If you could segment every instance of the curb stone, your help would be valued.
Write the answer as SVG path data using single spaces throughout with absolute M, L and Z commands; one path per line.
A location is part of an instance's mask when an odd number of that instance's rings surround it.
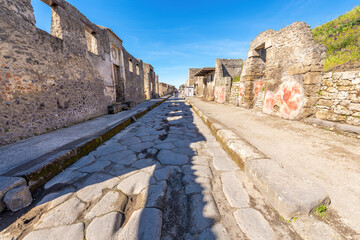
M 153 105 L 148 107 L 144 110 L 137 111 L 128 118 L 123 121 L 105 129 L 95 136 L 85 139 L 76 140 L 73 146 L 68 149 L 57 151 L 55 150 L 47 154 L 43 155 L 41 160 L 44 160 L 45 164 L 40 164 L 34 167 L 30 167 L 20 172 L 14 173 L 11 170 L 2 176 L 0 176 L 0 210 L 4 210 L 4 205 L 2 201 L 3 195 L 10 190 L 20 186 L 28 186 L 32 192 L 41 187 L 47 182 L 60 173 L 65 169 L 70 166 L 82 157 L 88 154 L 102 144 L 107 141 L 112 137 L 120 132 L 133 123 L 138 119 L 170 98 L 172 96 L 169 96 Z M 14 181 L 10 185 L 5 183 L 10 180 L 9 179 Z M 20 184 L 16 183 L 20 181 Z
M 284 217 L 289 219 L 300 216 L 307 216 L 317 207 L 322 204 L 330 204 L 330 199 L 327 194 L 318 186 L 298 177 L 287 169 L 286 170 L 276 161 L 269 158 L 252 145 L 221 124 L 208 117 L 198 108 L 187 99 L 185 100 L 192 106 L 194 110 L 205 123 L 209 126 L 212 133 L 221 144 L 224 149 L 248 176 L 253 182 L 255 186 L 259 189 L 270 204 Z M 271 172 L 267 167 L 272 167 Z M 284 179 L 287 181 L 278 181 Z

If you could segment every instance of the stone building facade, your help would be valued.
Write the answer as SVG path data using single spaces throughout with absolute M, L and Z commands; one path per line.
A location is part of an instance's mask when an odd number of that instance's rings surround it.
M 241 59 L 216 59 L 215 74 L 215 86 L 214 93 L 215 101 L 221 103 L 229 102 L 231 94 L 232 82 L 236 77 L 240 77 L 242 68 L 243 60 Z
M 62 127 L 67 126 L 106 114 L 109 105 L 119 102 L 129 102 L 140 103 L 145 100 L 144 91 L 144 73 L 142 61 L 134 57 L 126 51 L 120 38 L 108 28 L 101 27 L 91 22 L 74 7 L 64 0 L 42 0 L 52 10 L 51 30 L 50 34 L 37 28 L 32 6 L 29 0 L 20 1 L 2 0 L 0 6 L 0 145 L 6 144 Z
M 321 75 L 325 57 L 325 47 L 314 42 L 310 26 L 302 22 L 296 22 L 278 31 L 268 30 L 258 35 L 256 39 L 251 42 L 247 58 L 245 61 L 240 81 L 240 93 L 239 105 L 248 108 L 256 108 L 266 113 L 290 119 L 297 119 L 309 116 L 314 113 L 314 106 L 317 100 L 317 93 L 320 89 Z
M 160 82 L 158 86 L 159 86 L 159 96 L 162 97 L 170 94 L 176 91 L 177 90 L 175 86 L 171 85 L 166 83 Z
M 144 76 L 145 99 L 149 99 L 157 97 L 156 84 L 156 76 L 154 70 L 154 69 L 150 64 L 144 63 L 143 62 Z
M 215 83 L 214 78 L 215 80 L 215 68 L 209 67 L 207 68 L 203 68 L 199 70 L 198 71 L 194 76 L 197 77 L 197 81 L 195 84 L 195 91 L 197 96 L 202 97 L 208 100 L 209 101 L 213 101 L 215 97 L 214 95 L 215 91 Z

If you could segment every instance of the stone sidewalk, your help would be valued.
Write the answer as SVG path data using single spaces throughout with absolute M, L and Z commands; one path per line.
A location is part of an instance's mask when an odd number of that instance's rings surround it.
M 147 114 L 89 154 L 78 161 L 46 184 L 41 195 L 36 198 L 34 203 L 26 214 L 8 225 L 1 224 L 4 214 L 0 215 L 0 240 L 21 239 L 31 240 L 36 239 L 88 239 L 207 239 L 301 239 L 292 226 L 267 204 L 264 198 L 240 169 L 227 155 L 208 128 L 183 100 L 172 98 Z
M 209 102 L 196 98 L 189 98 L 188 100 L 201 111 L 203 115 L 225 126 L 237 135 L 244 139 L 249 143 L 266 158 L 269 158 L 279 164 L 286 170 L 295 174 L 297 178 L 313 183 L 319 186 L 329 194 L 331 201 L 330 209 L 334 215 L 333 223 L 339 221 L 351 230 L 348 236 L 353 236 L 360 237 L 360 206 L 358 202 L 360 198 L 360 140 L 355 138 L 345 136 L 311 126 L 302 122 L 286 120 L 251 110 L 235 107 L 230 105 L 218 104 L 214 102 Z

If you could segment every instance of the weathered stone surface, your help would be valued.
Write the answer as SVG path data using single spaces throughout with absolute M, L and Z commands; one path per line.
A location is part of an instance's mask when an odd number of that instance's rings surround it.
M 96 174 L 91 175 L 88 179 L 78 184 L 77 185 L 79 190 L 77 192 L 77 196 L 83 201 L 88 202 L 102 196 L 102 191 L 105 189 L 111 189 L 115 187 L 120 181 L 121 180 L 117 178 L 109 175 L 103 174 L 94 173 Z
M 266 158 L 266 156 L 251 145 L 242 140 L 231 140 L 229 141 L 228 141 L 227 145 L 229 148 L 231 150 L 236 154 L 245 162 L 249 160 L 254 159 Z
M 150 182 L 153 178 L 150 173 L 142 172 L 138 172 L 123 180 L 117 187 L 117 188 L 127 195 L 138 194 L 145 188 L 149 186 L 151 184 Z
M 154 146 L 154 147 L 160 150 L 170 150 L 174 148 L 175 148 L 174 144 L 170 143 L 162 143 L 160 144 Z
M 39 202 L 38 202 L 36 206 L 40 206 L 44 204 L 49 204 L 49 209 L 51 209 L 64 202 L 72 196 L 75 191 L 75 189 L 71 187 L 68 187 L 64 189 L 57 192 L 55 192 L 48 194 Z
M 148 159 L 143 159 L 136 161 L 133 165 L 132 163 L 132 167 L 139 169 L 147 168 L 147 167 L 155 165 L 161 166 L 160 165 L 158 162 L 159 161 L 155 161 L 151 158 L 146 158 Z
M 66 170 L 62 172 L 45 184 L 44 188 L 47 189 L 48 189 L 58 184 L 68 184 L 74 182 L 87 175 L 87 173 L 83 173 L 78 171 L 67 170 L 66 168 Z
M 157 181 L 164 180 L 168 180 L 168 179 L 170 176 L 172 169 L 172 167 L 170 166 L 166 166 L 166 167 L 159 169 L 158 170 L 154 172 L 154 177 L 155 177 Z
M 62 204 L 46 213 L 42 216 L 39 222 L 35 225 L 35 229 L 41 229 L 60 226 L 65 225 L 69 225 L 75 222 L 85 209 L 85 204 L 81 202 L 78 198 L 71 198 Z
M 25 179 L 24 178 L 16 177 L 6 177 L 0 176 L 0 201 L 6 192 L 13 188 L 14 188 L 25 185 L 27 184 Z
M 243 187 L 243 184 L 240 179 L 236 176 L 238 172 L 227 172 L 221 174 L 222 188 L 223 191 L 225 196 L 231 207 L 240 208 L 248 207 L 249 205 L 249 197 L 247 193 Z
M 253 239 L 264 240 L 275 239 L 275 235 L 273 230 L 270 226 L 269 224 L 259 212 L 251 208 L 245 208 L 243 209 L 239 209 L 234 212 L 234 215 L 237 223 L 241 230 L 246 234 L 249 239 Z
M 153 208 L 145 208 L 134 211 L 126 225 L 121 228 L 117 234 L 116 239 L 152 239 L 157 240 L 155 239 L 160 239 L 161 235 L 162 219 L 162 213 L 160 210 Z
M 186 185 L 185 189 L 185 193 L 189 195 L 195 193 L 211 193 L 212 191 L 212 186 L 211 182 L 209 178 L 200 177 L 196 177 L 191 175 L 185 175 L 182 180 Z
M 183 165 L 188 163 L 189 158 L 185 155 L 177 153 L 167 150 L 161 150 L 157 156 L 159 160 L 162 164 L 173 165 Z
M 120 213 L 114 212 L 113 212 L 104 216 L 94 219 L 89 225 L 86 229 L 86 239 L 88 240 L 111 239 L 115 239 L 116 233 L 124 220 L 124 215 Z
M 190 159 L 190 163 L 194 165 L 201 165 L 208 166 L 212 159 L 211 157 L 207 156 L 195 156 Z
M 216 170 L 221 171 L 235 171 L 240 169 L 238 165 L 231 159 L 227 157 L 221 157 L 215 156 L 214 158 L 213 156 L 213 161 L 212 161 L 214 166 Z
M 252 180 L 256 187 L 260 190 L 271 205 L 286 219 L 290 219 L 296 216 L 307 215 L 320 204 L 328 204 L 330 200 L 326 192 L 318 186 L 294 175 L 289 169 L 285 169 L 276 161 L 269 159 L 259 159 L 246 162 L 245 166 L 245 170 L 247 174 Z
M 121 164 L 125 164 L 125 165 L 133 163 L 136 159 L 136 157 L 133 151 L 129 150 L 123 150 L 125 151 L 116 152 L 103 156 L 102 156 L 97 160 L 102 161 L 109 160 L 116 163 Z
M 134 145 L 129 146 L 129 150 L 130 149 L 136 152 L 140 152 L 146 149 L 152 148 L 151 147 L 155 144 L 151 142 L 145 142 L 143 143 L 142 143 Z
M 237 140 L 240 138 L 231 130 L 226 129 L 222 129 L 218 131 L 217 131 L 216 135 L 221 141 L 225 143 L 229 141 L 230 140 Z
M 219 220 L 220 216 L 216 203 L 212 196 L 208 194 L 203 195 L 201 194 L 195 194 L 190 196 L 190 233 L 195 234 L 199 233 L 204 229 L 209 227 Z
M 213 178 L 213 175 L 211 170 L 209 166 L 199 165 L 186 165 L 182 167 L 183 172 L 188 175 L 192 175 L 198 177 Z
M 24 240 L 62 240 L 66 239 L 71 240 L 83 240 L 84 238 L 84 224 L 82 223 L 79 223 L 71 225 L 55 227 L 47 229 L 30 232 L 29 234 L 24 237 Z
M 66 169 L 69 170 L 76 170 L 83 167 L 87 165 L 89 165 L 95 161 L 95 159 L 94 155 L 88 155 L 83 157 L 73 164 L 68 168 Z
M 315 240 L 319 239 L 323 239 L 340 240 L 344 239 L 337 231 L 330 226 L 324 222 L 318 221 L 312 218 L 306 217 L 302 218 L 300 218 L 295 221 L 293 221 L 291 225 L 292 225 L 298 234 L 304 239 Z
M 85 219 L 90 219 L 115 211 L 120 212 L 124 212 L 125 210 L 126 205 L 127 201 L 127 196 L 122 193 L 113 191 L 109 191 L 103 198 L 85 215 Z
M 10 190 L 4 195 L 3 200 L 6 205 L 7 208 L 12 211 L 16 211 L 21 209 L 31 204 L 32 200 L 33 200 L 28 186 L 19 186 L 21 187 L 14 188 Z
M 151 185 L 147 188 L 142 191 L 141 193 L 144 194 L 146 200 L 145 207 L 151 208 L 155 208 L 162 209 L 163 203 L 167 188 L 167 184 L 166 181 L 160 181 L 155 185 Z
M 221 223 L 216 223 L 216 224 L 212 226 L 212 227 L 205 230 L 200 234 L 198 239 L 201 240 L 210 240 L 214 239 L 225 240 L 230 239 L 225 228 L 224 227 Z
M 91 173 L 100 172 L 104 170 L 107 167 L 111 165 L 111 162 L 107 160 L 103 161 L 96 161 L 90 165 L 83 167 L 77 170 L 78 171 L 87 173 Z

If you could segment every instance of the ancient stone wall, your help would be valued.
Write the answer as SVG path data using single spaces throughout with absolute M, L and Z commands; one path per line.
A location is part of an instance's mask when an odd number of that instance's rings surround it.
M 360 71 L 335 72 L 327 72 L 322 74 L 321 87 L 317 94 L 319 99 L 316 104 L 315 117 L 323 120 L 339 122 L 360 126 Z
M 128 102 L 133 102 L 137 104 L 143 102 L 145 98 L 144 89 L 144 78 L 143 63 L 141 60 L 137 59 L 127 52 L 125 48 L 123 47 L 124 68 L 125 82 L 125 100 Z
M 53 14 L 51 35 L 41 30 L 36 28 L 32 5 L 29 1 L 22 1 L 2 0 L 0 4 L 0 87 L 0 145 L 16 141 L 20 139 L 86 120 L 106 113 L 107 105 L 111 103 L 112 99 L 104 94 L 104 81 L 94 65 L 98 62 L 104 60 L 109 53 L 108 39 L 105 31 L 88 21 L 86 17 L 65 1 L 58 1 L 61 5 L 51 7 Z M 88 47 L 88 41 L 85 34 L 92 30 L 92 46 Z
M 214 96 L 216 102 L 222 103 L 229 102 L 231 93 L 232 81 L 233 79 L 241 74 L 242 64 L 243 63 L 242 59 L 216 59 L 215 75 L 215 79 Z
M 268 30 L 262 33 L 251 43 L 247 59 L 244 64 L 240 81 L 239 96 L 239 102 L 240 106 L 250 108 L 254 107 L 266 113 L 290 119 L 297 119 L 311 115 L 314 111 L 314 106 L 317 100 L 317 93 L 320 89 L 321 76 L 325 55 L 325 49 L 322 45 L 314 43 L 310 26 L 302 22 L 296 22 L 278 31 Z
M 238 104 L 239 96 L 240 82 L 232 82 L 231 89 L 231 91 L 229 99 L 229 103 L 237 106 Z
M 155 94 L 156 98 L 159 97 L 159 75 L 155 75 Z
M 144 87 L 145 99 L 150 99 L 152 94 L 151 93 L 151 78 L 152 78 L 150 70 L 153 70 L 152 66 L 150 64 L 144 63 L 143 62 L 144 78 Z
M 159 91 L 160 97 L 168 95 L 177 90 L 176 89 L 173 85 L 172 85 L 160 82 L 159 85 Z
M 204 76 L 203 81 L 204 79 L 204 98 L 209 101 L 214 101 L 215 97 L 215 72 L 211 72 Z
M 195 86 L 195 84 L 199 81 L 199 77 L 196 77 L 195 74 L 202 68 L 190 68 L 189 71 L 189 77 L 187 82 L 187 86 Z
M 107 106 L 118 102 L 130 102 L 139 103 L 144 101 L 144 80 L 143 63 L 127 52 L 122 45 L 122 40 L 115 35 L 110 29 L 97 26 L 90 21 L 74 7 L 64 0 L 43 0 L 52 12 L 51 29 L 51 34 L 36 28 L 31 0 L 24 1 L 2 0 L 0 6 L 0 145 L 9 143 L 93 118 L 107 113 Z M 155 73 L 151 73 L 153 88 L 155 93 Z

